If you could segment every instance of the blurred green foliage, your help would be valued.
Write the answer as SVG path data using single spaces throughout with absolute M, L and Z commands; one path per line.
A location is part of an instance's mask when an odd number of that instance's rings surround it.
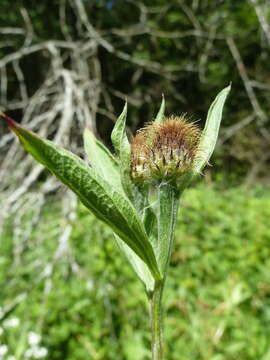
M 7 311 L 0 323 L 0 344 L 7 344 L 10 355 L 16 355 L 16 359 L 24 359 L 25 352 L 29 347 L 29 331 L 42 335 L 40 345 L 48 350 L 47 358 L 53 360 L 67 359 L 72 360 L 95 359 L 143 360 L 150 359 L 150 335 L 148 325 L 148 310 L 143 288 L 118 250 L 110 230 L 99 222 L 81 206 L 77 218 L 73 222 L 73 230 L 68 244 L 59 244 L 58 240 L 67 224 L 56 201 L 52 201 L 44 210 L 40 222 L 29 232 L 29 224 L 34 214 L 25 214 L 24 225 L 18 230 L 28 234 L 24 243 L 16 243 L 10 232 L 17 220 L 10 218 L 0 245 L 0 291 L 1 316 Z M 165 321 L 166 359 L 171 360 L 230 360 L 237 359 L 246 360 L 269 359 L 270 340 L 270 285 L 269 280 L 270 258 L 270 230 L 269 226 L 270 206 L 269 190 L 258 187 L 248 190 L 242 187 L 230 188 L 226 190 L 204 185 L 200 185 L 186 191 L 182 202 L 176 234 L 176 241 L 164 296 L 167 315 Z M 10 319 L 19 319 L 19 326 L 10 326 Z

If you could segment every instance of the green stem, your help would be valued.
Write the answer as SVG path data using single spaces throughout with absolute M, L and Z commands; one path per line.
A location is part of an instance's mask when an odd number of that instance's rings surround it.
M 162 323 L 162 296 L 166 275 L 167 269 L 171 254 L 175 224 L 177 215 L 178 205 L 178 197 L 177 188 L 171 184 L 165 183 L 159 185 L 158 192 L 158 203 L 157 220 L 158 234 L 156 246 L 156 253 L 159 266 L 163 277 L 162 281 L 156 283 L 153 291 L 150 295 L 150 314 L 151 320 L 152 342 L 152 360 L 162 360 L 163 356 L 163 341 L 162 332 L 163 328 Z
M 177 188 L 169 184 L 160 184 L 158 191 L 158 201 L 159 205 L 158 212 L 158 239 L 157 252 L 158 262 L 160 267 L 163 274 L 163 278 L 165 278 L 168 265 L 171 255 L 172 247 L 173 243 L 174 231 L 178 209 L 178 204 L 179 202 L 177 194 Z
M 163 283 L 157 283 L 153 291 L 150 295 L 150 319 L 151 323 L 152 341 L 152 360 L 162 360 L 163 356 L 163 343 L 162 328 L 163 330 L 162 321 L 162 301 Z

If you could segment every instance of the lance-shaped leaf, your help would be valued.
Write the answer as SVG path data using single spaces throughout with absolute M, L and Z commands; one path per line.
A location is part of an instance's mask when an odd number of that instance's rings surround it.
M 157 213 L 158 221 L 158 238 L 156 243 L 154 246 L 155 251 L 161 273 L 165 276 L 169 261 L 170 260 L 173 243 L 174 230 L 175 226 L 179 202 L 177 194 L 177 189 L 170 184 L 160 184 L 158 191 L 158 209 Z
M 208 112 L 207 117 L 206 123 L 203 131 L 194 163 L 195 163 L 193 170 L 195 175 L 201 172 L 201 171 L 208 162 L 214 150 L 216 143 L 218 135 L 221 120 L 222 116 L 222 112 L 224 105 L 226 99 L 230 91 L 231 87 L 232 86 L 228 86 L 221 91 L 217 96 L 214 101 L 211 105 Z
M 90 163 L 91 165 L 101 177 L 107 181 L 116 189 L 123 192 L 121 181 L 119 165 L 117 161 L 113 156 L 109 150 L 96 138 L 91 130 L 85 128 L 84 135 L 84 147 Z
M 155 123 L 159 124 L 163 122 L 164 121 L 165 105 L 165 99 L 163 94 L 162 97 L 162 102 L 158 113 L 155 119 Z
M 115 239 L 120 249 L 124 254 L 132 266 L 134 270 L 138 276 L 145 285 L 146 286 L 146 290 L 150 292 L 153 291 L 154 285 L 154 279 L 150 272 L 148 267 L 145 262 L 143 262 L 129 246 L 116 235 L 115 234 Z
M 114 148 L 116 152 L 119 156 L 120 161 L 121 181 L 124 189 L 128 197 L 131 199 L 133 198 L 133 185 L 130 178 L 131 153 L 131 149 L 126 133 L 126 125 L 127 107 L 127 103 L 126 103 L 122 112 L 118 118 L 116 122 L 113 130 L 111 136 L 112 141 Z
M 126 151 L 129 152 L 129 148 L 130 148 L 128 140 L 126 134 L 126 127 L 127 107 L 127 103 L 125 103 L 124 107 L 122 112 L 118 118 L 114 126 L 111 136 L 112 141 L 115 151 L 119 156 L 123 147 L 126 147 Z
M 145 230 L 131 202 L 123 195 L 119 192 L 113 189 L 111 185 L 102 178 L 80 158 L 68 151 L 55 145 L 50 141 L 42 139 L 38 136 L 20 126 L 11 119 L 4 115 L 0 114 L 8 123 L 10 128 L 15 132 L 24 148 L 39 162 L 47 168 L 63 183 L 76 193 L 82 203 L 100 219 L 110 226 L 115 233 L 147 264 L 154 278 L 159 280 L 160 276 L 152 246 L 148 240 Z
M 110 152 L 101 142 L 97 140 L 93 133 L 89 129 L 85 129 L 84 134 L 84 144 L 85 150 L 89 158 L 91 164 L 95 169 L 103 178 L 107 179 L 109 183 L 116 188 L 120 188 L 121 192 L 123 189 L 121 183 L 119 168 L 118 164 L 116 160 Z M 120 237 L 115 234 L 115 239 L 118 246 L 120 250 L 128 260 L 136 273 L 146 286 L 147 291 L 152 291 L 154 284 L 154 279 L 146 263 L 141 260 L 136 254 Z

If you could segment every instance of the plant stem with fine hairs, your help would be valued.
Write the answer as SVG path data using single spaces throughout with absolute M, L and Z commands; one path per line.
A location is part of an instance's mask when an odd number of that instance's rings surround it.
M 161 268 L 164 275 L 162 280 L 156 282 L 154 288 L 149 297 L 150 303 L 150 313 L 152 337 L 152 360 L 163 360 L 163 334 L 162 311 L 162 297 L 166 276 L 167 269 L 170 257 L 173 240 L 174 229 L 177 215 L 178 205 L 177 190 L 173 185 L 166 183 L 159 185 L 158 192 L 158 206 L 157 217 L 158 237 L 157 241 L 158 255 L 157 257 Z
M 159 282 L 161 283 L 157 283 L 153 291 L 150 295 L 150 319 L 151 323 L 152 341 L 152 360 L 162 360 L 163 356 L 163 340 L 162 327 L 163 329 L 162 322 L 162 298 L 163 286 L 163 282 Z

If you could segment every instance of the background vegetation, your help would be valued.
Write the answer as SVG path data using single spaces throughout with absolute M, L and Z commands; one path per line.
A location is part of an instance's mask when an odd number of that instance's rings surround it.
M 42 136 L 47 137 L 83 156 L 81 136 L 84 127 L 89 126 L 110 147 L 110 132 L 126 97 L 129 104 L 128 122 L 130 135 L 156 114 L 163 92 L 167 103 L 167 114 L 186 113 L 203 127 L 207 109 L 217 93 L 232 80 L 233 88 L 226 105 L 219 144 L 212 160 L 214 166 L 207 169 L 202 182 L 187 191 L 180 210 L 175 247 L 165 295 L 167 315 L 165 329 L 167 359 L 244 360 L 270 360 L 270 284 L 269 280 L 270 236 L 269 148 L 270 76 L 269 70 L 270 50 L 270 0 L 191 0 L 152 1 L 112 0 L 70 0 L 14 1 L 0 0 L 0 108 Z M 146 301 L 142 286 L 137 280 L 115 245 L 110 230 L 98 222 L 77 203 L 76 198 L 26 155 L 4 125 L 0 124 L 0 359 L 11 360 L 42 358 L 56 360 L 104 359 L 143 360 L 150 359 Z

